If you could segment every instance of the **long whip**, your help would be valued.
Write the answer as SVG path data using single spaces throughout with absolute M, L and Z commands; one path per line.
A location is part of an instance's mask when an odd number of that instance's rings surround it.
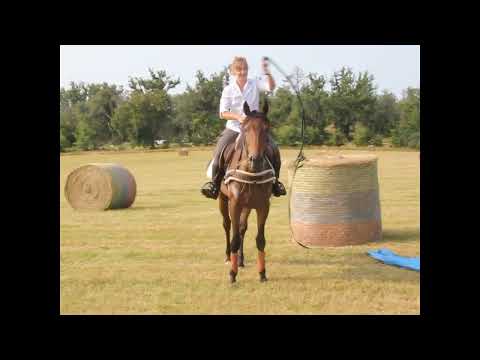
M 288 205 L 289 213 L 289 222 L 292 238 L 296 243 L 305 248 L 309 248 L 308 247 L 295 240 L 294 234 L 291 223 L 291 197 L 294 180 L 297 169 L 303 166 L 302 161 L 304 161 L 306 158 L 303 153 L 304 141 L 305 115 L 303 104 L 299 93 L 298 86 L 295 86 L 288 75 L 284 72 L 276 62 L 272 59 L 268 57 L 264 56 L 263 59 L 274 65 L 274 66 L 285 78 L 290 84 L 295 92 L 301 108 L 302 119 L 301 128 L 301 135 L 302 141 L 300 150 L 294 162 L 294 166 L 293 173 L 290 183 L 289 190 L 289 207 Z

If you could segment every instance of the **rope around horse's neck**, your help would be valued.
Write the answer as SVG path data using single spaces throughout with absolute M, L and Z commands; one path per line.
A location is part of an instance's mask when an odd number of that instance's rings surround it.
M 303 104 L 297 87 L 293 83 L 288 75 L 281 69 L 279 65 L 270 58 L 266 58 L 285 78 L 290 84 L 295 92 L 301 108 L 302 119 L 301 128 L 301 135 L 302 141 L 300 150 L 294 162 L 294 167 L 288 193 L 289 193 L 289 204 L 288 206 L 289 222 L 291 233 L 292 238 L 296 243 L 305 248 L 309 248 L 302 244 L 295 239 L 294 234 L 292 227 L 291 220 L 291 197 L 294 180 L 296 172 L 298 168 L 302 167 L 301 162 L 306 159 L 303 153 L 304 141 L 304 137 L 305 117 Z

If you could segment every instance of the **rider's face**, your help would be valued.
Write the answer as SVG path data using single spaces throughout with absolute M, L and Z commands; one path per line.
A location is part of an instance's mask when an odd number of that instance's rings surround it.
M 234 69 L 234 76 L 235 76 L 240 80 L 246 80 L 248 75 L 248 65 L 244 63 L 239 63 L 241 64 L 236 65 Z

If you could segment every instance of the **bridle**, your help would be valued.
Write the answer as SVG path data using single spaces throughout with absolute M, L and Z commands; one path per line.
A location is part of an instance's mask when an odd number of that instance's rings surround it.
M 274 168 L 267 156 L 265 156 L 265 151 L 263 151 L 261 158 L 268 163 L 270 168 L 262 171 L 253 173 L 242 170 L 239 169 L 240 164 L 245 161 L 253 162 L 252 156 L 248 157 L 247 137 L 244 133 L 242 141 L 242 146 L 240 158 L 245 160 L 241 161 L 243 162 L 238 161 L 233 168 L 226 171 L 225 178 L 226 178 L 225 183 L 226 184 L 233 180 L 241 183 L 252 184 L 263 184 L 276 181 L 275 172 Z

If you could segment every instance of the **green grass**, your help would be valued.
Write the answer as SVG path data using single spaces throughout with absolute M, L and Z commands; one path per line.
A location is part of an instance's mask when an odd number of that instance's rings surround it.
M 266 224 L 267 283 L 259 283 L 256 267 L 256 216 L 253 211 L 245 240 L 246 267 L 240 270 L 236 284 L 230 285 L 228 281 L 229 267 L 224 264 L 225 238 L 217 202 L 203 197 L 198 190 L 205 181 L 205 166 L 211 155 L 211 149 L 190 150 L 189 156 L 178 156 L 176 151 L 119 152 L 93 152 L 60 155 L 61 293 L 60 314 L 420 314 L 419 273 L 382 264 L 365 255 L 367 250 L 385 246 L 405 256 L 420 256 L 420 205 L 419 152 L 375 151 L 379 158 L 379 176 L 383 231 L 383 242 L 351 247 L 308 250 L 291 243 L 288 219 L 288 197 L 273 198 L 270 214 Z M 72 210 L 65 198 L 64 187 L 68 174 L 76 168 L 90 162 L 116 162 L 126 167 L 134 174 L 137 184 L 137 197 L 131 208 L 98 212 Z M 297 155 L 299 149 L 283 149 L 282 156 L 284 167 L 280 179 L 287 185 L 286 163 Z M 306 157 L 313 156 L 326 149 L 313 148 L 305 150 Z

